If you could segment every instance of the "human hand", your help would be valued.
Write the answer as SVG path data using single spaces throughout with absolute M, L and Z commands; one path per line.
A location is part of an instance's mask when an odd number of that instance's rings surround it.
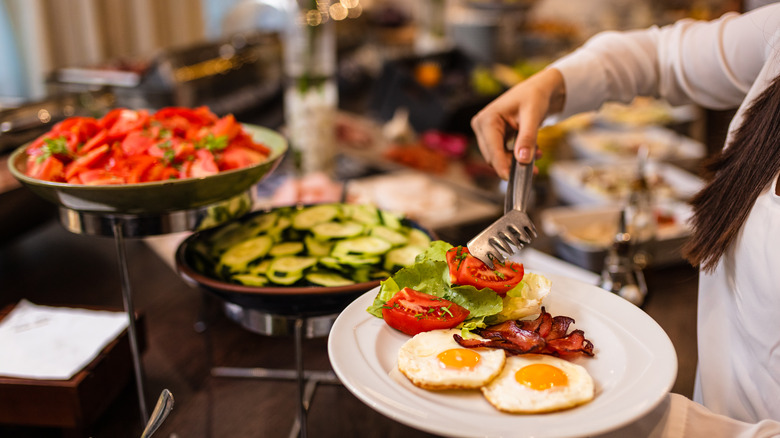
M 551 67 L 540 72 L 513 87 L 491 102 L 471 119 L 471 125 L 476 135 L 478 145 L 483 156 L 502 179 L 508 180 L 511 160 L 511 156 L 504 146 L 509 133 L 518 132 L 512 151 L 519 163 L 531 163 L 537 136 L 537 131 L 546 116 L 562 109 L 565 96 L 565 88 L 562 74 L 557 70 Z

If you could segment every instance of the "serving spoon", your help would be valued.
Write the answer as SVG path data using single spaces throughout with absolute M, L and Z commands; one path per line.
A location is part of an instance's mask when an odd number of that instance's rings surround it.
M 141 438 L 150 438 L 162 424 L 173 408 L 174 400 L 172 393 L 167 389 L 163 389 L 163 390 L 159 397 L 155 407 L 147 424 L 141 435 Z

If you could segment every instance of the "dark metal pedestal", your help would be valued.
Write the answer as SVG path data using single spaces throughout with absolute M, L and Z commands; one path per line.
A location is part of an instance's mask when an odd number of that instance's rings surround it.
M 327 336 L 338 314 L 333 314 L 321 316 L 290 316 L 276 315 L 253 309 L 247 309 L 233 303 L 225 302 L 224 310 L 228 318 L 236 322 L 249 331 L 267 336 L 287 336 L 292 335 L 294 337 L 296 369 L 239 368 L 233 367 L 216 367 L 212 369 L 212 376 L 219 377 L 246 378 L 280 380 L 298 380 L 299 411 L 289 435 L 290 438 L 307 438 L 307 413 L 318 384 L 341 384 L 333 371 L 305 371 L 303 365 L 302 342 L 304 338 L 313 338 Z
M 142 425 L 146 424 L 149 418 L 144 392 L 145 377 L 139 350 L 135 322 L 135 314 L 125 246 L 125 238 L 135 238 L 179 232 L 196 230 L 206 225 L 212 226 L 247 213 L 251 204 L 251 192 L 247 191 L 243 194 L 219 203 L 192 209 L 149 214 L 127 214 L 111 212 L 86 212 L 60 207 L 59 218 L 64 228 L 73 233 L 100 236 L 112 236 L 115 240 L 124 308 L 128 316 L 128 332 L 136 380 L 136 386 Z M 234 201 L 239 198 L 246 198 L 247 202 L 239 205 L 246 205 L 247 209 L 239 211 L 232 207 L 237 205 Z M 215 211 L 219 211 L 219 215 L 215 217 Z

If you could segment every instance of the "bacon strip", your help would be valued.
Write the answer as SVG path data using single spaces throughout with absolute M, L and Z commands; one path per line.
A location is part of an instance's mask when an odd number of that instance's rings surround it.
M 566 316 L 559 316 L 553 317 L 542 307 L 540 316 L 533 320 L 526 320 L 508 321 L 474 331 L 485 339 L 464 339 L 459 334 L 454 334 L 454 340 L 460 345 L 466 348 L 476 348 L 480 347 L 504 349 L 510 355 L 533 353 L 549 354 L 557 356 L 582 354 L 593 357 L 593 344 L 585 338 L 583 331 L 578 329 L 566 334 L 569 327 L 575 320 Z

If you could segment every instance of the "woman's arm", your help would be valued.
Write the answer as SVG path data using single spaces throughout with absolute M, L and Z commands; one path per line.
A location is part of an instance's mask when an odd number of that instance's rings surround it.
M 561 115 L 566 116 L 589 110 L 596 110 L 606 101 L 630 102 L 636 95 L 661 97 L 673 104 L 695 103 L 704 107 L 715 109 L 735 108 L 740 104 L 769 57 L 773 46 L 777 45 L 776 35 L 780 24 L 780 4 L 773 4 L 742 15 L 731 13 L 709 22 L 686 19 L 665 27 L 654 27 L 644 30 L 624 32 L 605 32 L 595 36 L 579 49 L 551 65 L 562 73 L 567 91 L 567 98 Z
M 604 32 L 593 37 L 582 47 L 554 63 L 548 68 L 510 89 L 480 111 L 471 121 L 482 154 L 502 178 L 508 178 L 510 158 L 505 150 L 505 136 L 514 129 L 519 133 L 513 149 L 519 162 L 530 162 L 538 128 L 547 116 L 555 114 L 565 117 L 581 112 L 598 109 L 604 102 L 615 101 L 627 103 L 637 96 L 661 97 L 673 104 L 695 103 L 704 107 L 715 109 L 735 108 L 741 103 L 780 40 L 780 3 L 775 3 L 742 15 L 731 13 L 713 21 L 682 20 L 666 27 L 624 32 Z

